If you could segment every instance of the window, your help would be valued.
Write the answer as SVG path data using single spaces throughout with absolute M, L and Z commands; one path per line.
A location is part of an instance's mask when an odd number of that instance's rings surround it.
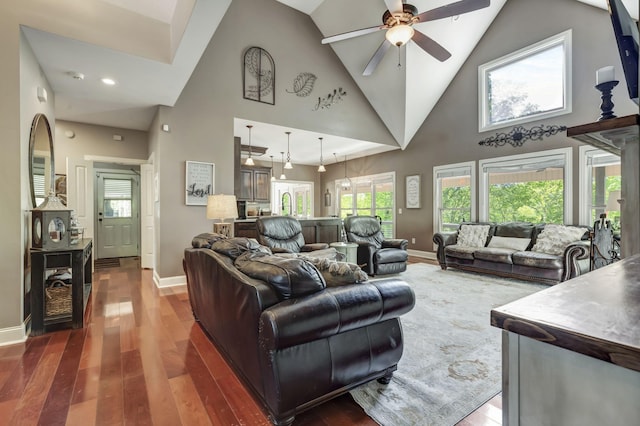
M 131 179 L 114 179 L 104 178 L 104 204 L 103 208 L 105 218 L 130 218 L 132 214 L 132 183 Z
M 479 66 L 479 132 L 556 116 L 571 112 L 571 29 L 562 33 L 483 65 Z
M 297 181 L 292 181 L 280 182 L 276 181 L 272 183 L 271 192 L 271 205 L 278 214 L 286 215 L 290 215 L 303 218 L 313 216 L 314 207 L 313 202 L 314 185 L 313 182 Z
M 475 208 L 475 161 L 457 164 L 438 166 L 433 168 L 434 194 L 434 232 L 444 232 L 456 230 L 461 222 L 475 220 L 476 213 Z
M 614 230 L 620 230 L 620 207 L 617 201 L 620 197 L 621 183 L 621 164 L 619 156 L 590 146 L 580 146 L 581 165 L 580 174 L 580 223 L 591 225 L 598 219 L 602 213 L 606 213 L 608 218 L 611 222 Z
M 339 194 L 338 199 L 338 213 L 341 219 L 354 214 L 358 215 L 377 216 L 381 217 L 381 227 L 383 234 L 386 238 L 394 238 L 395 232 L 394 214 L 395 198 L 395 173 L 385 173 L 376 175 L 350 178 L 351 183 L 350 188 L 345 188 L 341 186 L 342 181 L 336 181 L 336 193 Z
M 479 167 L 481 171 L 480 192 L 480 220 L 498 222 L 520 221 L 552 223 L 572 223 L 572 207 L 571 148 L 566 148 L 529 154 L 504 157 L 479 161 Z

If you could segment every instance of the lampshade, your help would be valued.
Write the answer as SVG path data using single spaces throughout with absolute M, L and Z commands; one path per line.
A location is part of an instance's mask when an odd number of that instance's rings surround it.
M 414 29 L 410 26 L 405 24 L 399 24 L 394 26 L 387 31 L 385 36 L 388 41 L 395 45 L 399 47 L 403 45 L 409 41 L 413 37 L 414 33 Z
M 270 179 L 271 181 L 275 181 L 276 180 L 273 169 L 274 165 L 273 160 L 273 155 L 270 155 L 271 161 Z
M 613 211 L 620 211 L 620 205 L 618 201 L 621 197 L 621 191 L 617 190 L 613 191 L 610 191 L 606 207 L 606 211 L 610 212 Z
M 207 203 L 207 219 L 216 219 L 223 220 L 229 218 L 234 219 L 238 217 L 237 205 L 236 200 L 236 196 L 234 195 L 215 194 L 215 195 L 208 196 Z

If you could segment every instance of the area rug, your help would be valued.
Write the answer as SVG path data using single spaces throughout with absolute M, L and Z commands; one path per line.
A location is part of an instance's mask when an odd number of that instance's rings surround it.
M 455 424 L 501 391 L 501 331 L 489 324 L 491 309 L 549 287 L 545 285 L 453 270 L 442 271 L 439 266 L 424 264 L 410 264 L 406 272 L 397 276 L 410 284 L 416 295 L 415 309 L 401 317 L 404 339 L 404 353 L 390 383 L 385 386 L 374 380 L 351 391 L 353 398 L 375 421 L 384 426 L 423 425 L 450 426 Z

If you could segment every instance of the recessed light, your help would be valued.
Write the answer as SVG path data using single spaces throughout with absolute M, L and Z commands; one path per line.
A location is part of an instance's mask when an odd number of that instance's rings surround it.
M 115 80 L 114 80 L 110 78 L 102 78 L 101 81 L 106 85 L 114 85 L 116 84 Z

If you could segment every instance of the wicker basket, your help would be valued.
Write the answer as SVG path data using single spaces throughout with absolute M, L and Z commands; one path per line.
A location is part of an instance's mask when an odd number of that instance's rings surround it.
M 66 314 L 70 314 L 72 311 L 72 286 L 60 280 L 55 280 L 48 284 L 48 285 L 45 289 L 45 316 L 54 316 Z

